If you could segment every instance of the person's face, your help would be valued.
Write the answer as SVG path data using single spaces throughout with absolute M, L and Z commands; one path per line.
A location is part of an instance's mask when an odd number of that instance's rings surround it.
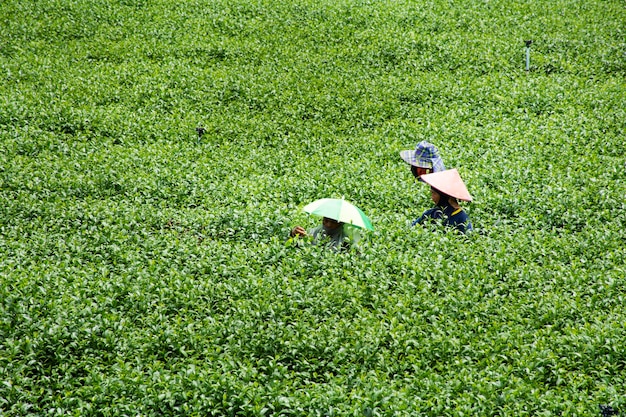
M 423 175 L 431 173 L 432 170 L 431 169 L 413 166 L 411 166 L 411 171 L 417 180 L 418 179 L 419 179 L 421 175 Z
M 323 219 L 323 225 L 326 230 L 332 231 L 337 229 L 340 225 L 340 223 L 336 220 L 325 217 Z
M 431 187 L 431 197 L 432 201 L 436 204 L 439 204 L 440 200 L 440 195 L 435 188 Z

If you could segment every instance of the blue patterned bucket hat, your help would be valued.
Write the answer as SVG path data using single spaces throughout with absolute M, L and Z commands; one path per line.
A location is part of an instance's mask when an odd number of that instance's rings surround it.
M 405 150 L 400 152 L 400 155 L 403 160 L 409 164 L 414 166 L 433 170 L 433 172 L 438 172 L 443 171 L 446 169 L 437 149 L 434 145 L 426 141 L 421 141 L 416 146 L 415 150 Z

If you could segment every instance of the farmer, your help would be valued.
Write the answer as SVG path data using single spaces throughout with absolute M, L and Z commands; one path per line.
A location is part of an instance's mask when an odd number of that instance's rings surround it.
M 437 149 L 434 145 L 426 141 L 421 141 L 416 146 L 415 150 L 405 150 L 400 152 L 401 158 L 411 166 L 411 171 L 416 179 L 420 179 L 421 175 L 442 171 L 446 169 Z
M 327 217 L 323 217 L 322 224 L 308 232 L 303 227 L 299 226 L 294 227 L 290 233 L 290 237 L 300 237 L 311 236 L 314 244 L 322 243 L 328 245 L 328 247 L 336 251 L 348 251 L 351 247 L 355 247 L 360 237 L 358 229 L 339 221 Z
M 472 199 L 456 168 L 420 176 L 420 180 L 431 186 L 431 197 L 436 206 L 424 212 L 421 217 L 415 220 L 411 225 L 422 224 L 429 220 L 442 220 L 444 225 L 452 227 L 464 234 L 472 230 L 472 225 L 468 215 L 458 204 L 458 200 L 471 201 Z

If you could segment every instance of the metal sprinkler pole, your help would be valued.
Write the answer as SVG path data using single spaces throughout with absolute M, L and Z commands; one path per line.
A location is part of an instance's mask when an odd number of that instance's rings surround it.
M 530 69 L 530 45 L 534 42 L 531 40 L 527 40 L 525 41 L 526 49 L 526 71 L 529 71 Z
M 196 129 L 197 134 L 198 136 L 197 143 L 199 144 L 203 136 L 206 132 L 206 129 L 202 126 L 198 126 Z

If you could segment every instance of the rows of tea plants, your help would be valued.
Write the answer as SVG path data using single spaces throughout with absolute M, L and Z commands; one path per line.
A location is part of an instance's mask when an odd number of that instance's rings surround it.
M 2 0 L 0 10 L 0 415 L 151 416 L 173 415 L 232 416 L 267 415 L 370 416 L 413 415 L 589 416 L 611 409 L 626 414 L 626 178 L 626 10 L 621 0 L 492 1 L 264 0 Z M 423 139 L 437 144 L 447 166 L 458 168 L 475 201 L 464 204 L 475 231 L 466 237 L 438 228 L 410 228 L 411 221 L 432 205 L 427 187 L 415 181 L 399 154 Z M 320 220 L 301 211 L 305 204 L 322 197 L 346 198 L 372 218 L 376 230 L 365 235 L 358 252 L 337 254 L 286 238 L 293 226 L 314 227 Z M 529 69 L 525 63 L 527 40 L 531 40 Z

